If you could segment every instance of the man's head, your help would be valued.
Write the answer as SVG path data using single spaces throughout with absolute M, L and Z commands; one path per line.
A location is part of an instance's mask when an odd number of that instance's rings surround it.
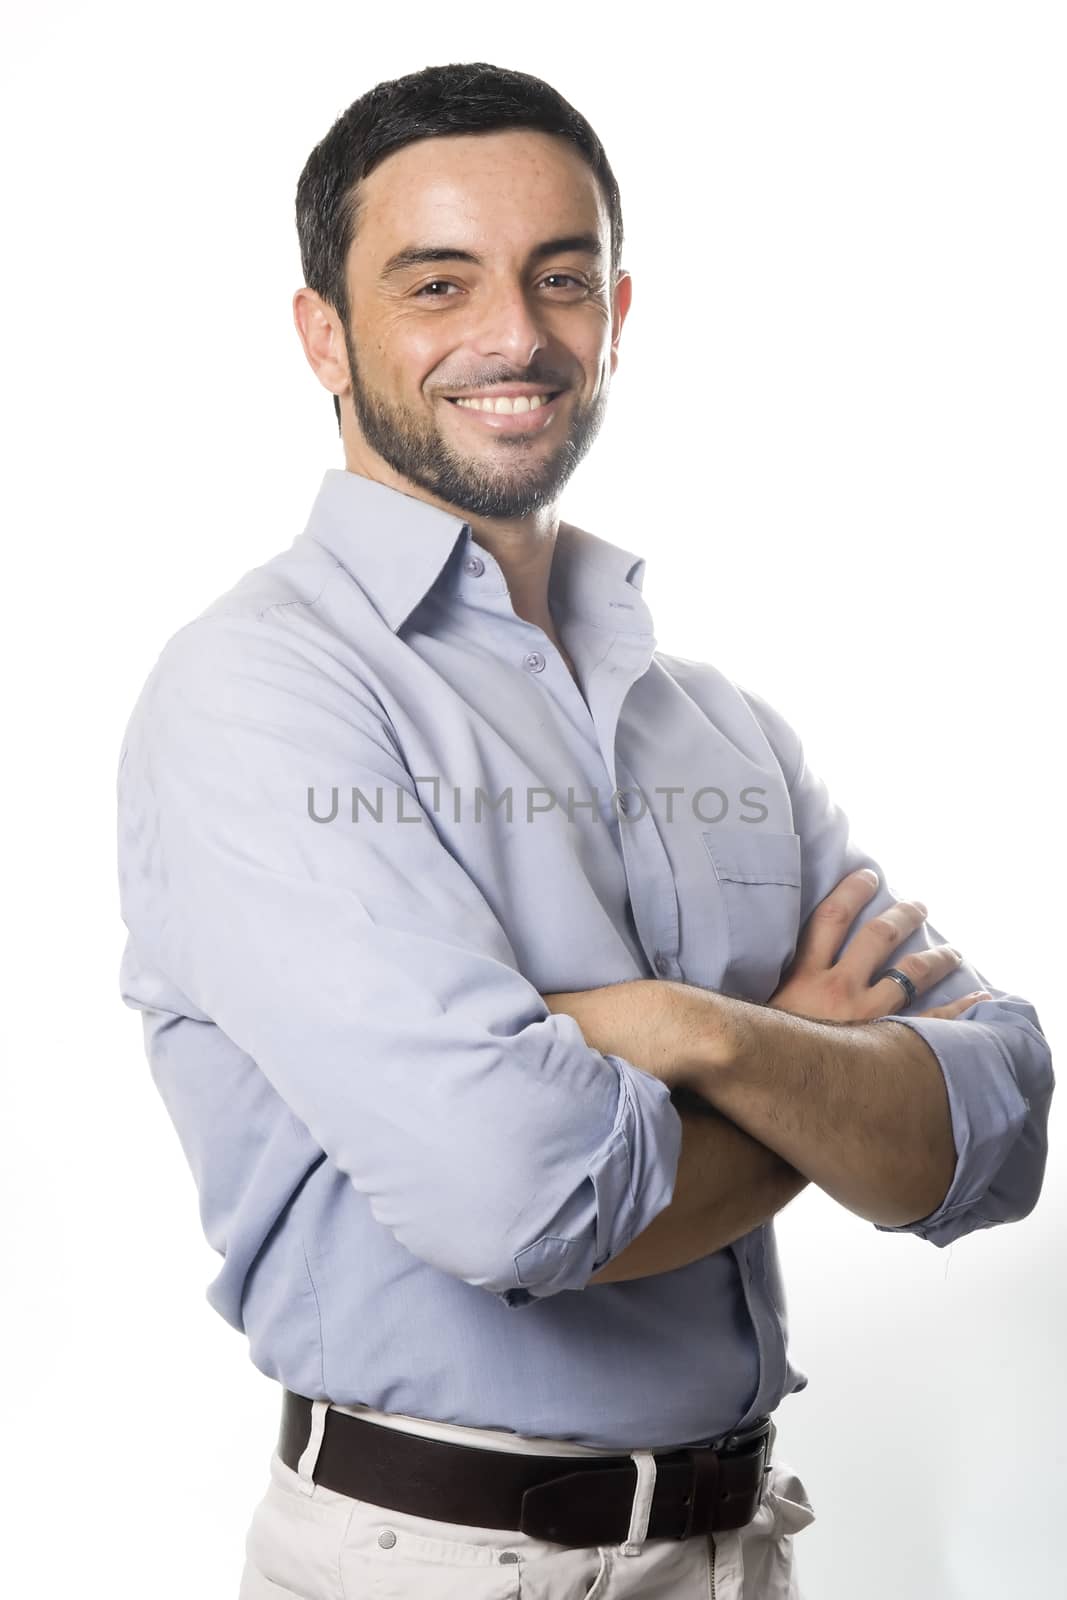
M 622 218 L 617 185 L 597 136 L 577 111 L 541 79 L 482 63 L 433 67 L 377 86 L 347 109 L 312 153 L 299 179 L 295 211 L 306 287 L 295 295 L 294 314 L 308 358 L 333 399 L 349 462 L 358 468 L 383 462 L 400 478 L 453 506 L 484 517 L 519 518 L 552 504 L 600 429 L 632 286 L 621 268 Z M 518 415 L 495 408 L 503 396 L 525 390 Z M 479 395 L 493 398 L 492 413 L 469 403 Z

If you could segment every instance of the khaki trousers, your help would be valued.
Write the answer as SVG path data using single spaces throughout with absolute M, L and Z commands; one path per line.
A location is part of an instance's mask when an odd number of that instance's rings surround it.
M 329 1402 L 316 1402 L 308 1446 L 295 1471 L 273 1452 L 267 1489 L 255 1508 L 245 1541 L 245 1563 L 238 1600 L 632 1600 L 801 1600 L 793 1554 L 793 1535 L 815 1520 L 802 1480 L 774 1456 L 761 1507 L 752 1522 L 737 1530 L 694 1536 L 686 1540 L 646 1538 L 656 1465 L 651 1451 L 633 1451 L 637 1474 L 629 1538 L 621 1544 L 575 1548 L 537 1539 L 520 1532 L 435 1521 L 343 1495 L 313 1482 L 311 1475 Z M 486 1430 L 461 1430 L 450 1424 L 447 1435 L 482 1445 Z M 553 1441 L 540 1439 L 532 1443 L 553 1454 Z

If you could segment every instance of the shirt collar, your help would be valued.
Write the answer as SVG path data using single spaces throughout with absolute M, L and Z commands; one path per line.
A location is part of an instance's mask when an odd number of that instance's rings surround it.
M 419 498 L 345 469 L 326 469 L 303 535 L 328 550 L 357 582 L 395 633 L 447 571 L 458 574 L 473 539 L 471 526 L 460 517 Z M 641 591 L 646 563 L 644 557 L 568 523 L 560 521 L 550 581 L 552 593 L 569 608 L 597 623 L 624 632 L 651 633 L 651 621 Z M 488 550 L 475 546 L 485 562 L 500 571 Z M 461 554 L 454 563 L 450 560 L 459 547 Z

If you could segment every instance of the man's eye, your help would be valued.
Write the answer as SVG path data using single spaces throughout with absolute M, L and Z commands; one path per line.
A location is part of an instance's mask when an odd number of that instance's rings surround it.
M 445 280 L 433 280 L 416 291 L 416 297 L 426 294 L 427 290 L 439 287 L 456 287 Z M 448 296 L 431 295 L 430 298 L 444 298 Z
M 453 289 L 457 286 L 446 280 L 432 280 L 416 291 L 415 297 L 440 298 L 449 298 L 447 294 L 432 293 L 431 291 Z M 545 283 L 555 282 L 575 286 L 583 290 L 586 286 L 583 281 L 571 274 L 563 273 L 553 273 L 540 280 Z

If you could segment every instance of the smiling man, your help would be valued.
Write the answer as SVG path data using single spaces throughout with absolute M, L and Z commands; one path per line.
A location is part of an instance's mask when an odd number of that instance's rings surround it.
M 359 186 L 359 249 L 348 247 L 341 315 L 330 302 L 328 288 L 299 290 L 293 309 L 305 350 L 321 381 L 351 402 L 339 411 L 347 470 L 466 517 L 474 538 L 499 555 L 516 615 L 542 628 L 569 666 L 546 597 L 562 488 L 595 439 L 603 420 L 633 282 L 617 261 L 620 243 L 602 187 L 580 148 L 554 134 L 507 126 L 493 131 L 417 140 L 385 155 Z M 315 231 L 323 222 L 308 215 L 315 188 L 306 182 L 298 206 L 305 229 L 306 274 L 312 283 Z
M 1042 1187 L 1053 1070 L 1034 1006 L 987 983 L 926 921 L 926 907 L 893 896 L 778 711 L 710 666 L 658 651 L 642 589 L 644 556 L 560 519 L 560 493 L 600 430 L 631 298 L 617 185 L 588 122 L 541 80 L 481 63 L 432 68 L 378 86 L 350 107 L 311 154 L 297 185 L 297 223 L 306 282 L 294 296 L 295 325 L 314 376 L 334 397 L 346 465 L 327 469 L 304 532 L 168 640 L 129 719 L 118 773 L 124 1000 L 142 1013 L 148 1059 L 197 1181 L 204 1231 L 223 1262 L 207 1296 L 281 1388 L 282 1427 L 246 1542 L 242 1600 L 375 1594 L 533 1600 L 797 1596 L 791 1537 L 814 1516 L 802 1480 L 775 1455 L 774 1411 L 807 1381 L 790 1360 L 773 1217 L 810 1181 L 875 1227 L 940 1244 L 1029 1214 Z

